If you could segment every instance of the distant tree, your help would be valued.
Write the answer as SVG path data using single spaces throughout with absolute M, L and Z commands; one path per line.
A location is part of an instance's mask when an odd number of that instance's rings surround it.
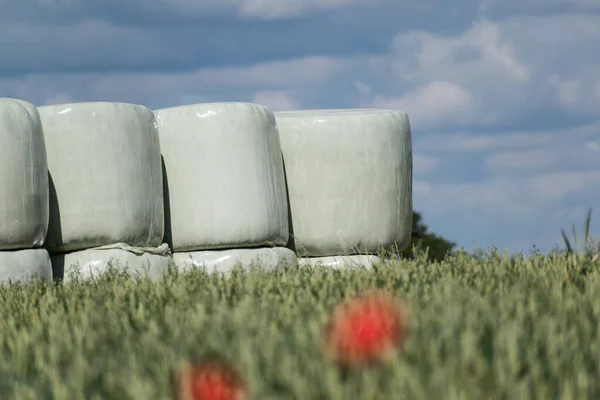
M 423 250 L 429 248 L 429 259 L 433 261 L 442 261 L 447 255 L 451 253 L 456 244 L 428 231 L 428 227 L 422 222 L 422 216 L 418 211 L 413 211 L 413 216 L 412 237 L 411 242 L 407 248 L 399 254 L 403 258 L 412 259 L 414 258 L 413 247 L 421 248 Z

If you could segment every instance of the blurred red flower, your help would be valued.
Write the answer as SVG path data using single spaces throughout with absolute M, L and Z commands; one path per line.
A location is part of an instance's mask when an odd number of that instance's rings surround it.
M 403 302 L 382 291 L 371 291 L 345 301 L 335 308 L 325 329 L 323 339 L 326 355 L 333 361 L 347 367 L 368 364 L 382 359 L 404 340 L 407 334 L 408 324 L 408 309 Z
M 221 361 L 191 362 L 189 361 L 182 364 L 178 370 L 172 375 L 171 380 L 174 400 L 249 400 L 247 392 L 240 376 L 233 368 Z

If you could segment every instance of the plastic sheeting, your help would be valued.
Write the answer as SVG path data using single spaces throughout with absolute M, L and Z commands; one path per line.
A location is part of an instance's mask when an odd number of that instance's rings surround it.
M 48 230 L 49 211 L 47 158 L 42 127 L 37 109 L 31 104 L 21 100 L 0 98 L 0 250 L 28 249 L 42 246 Z
M 80 279 L 86 279 L 99 276 L 107 272 L 111 266 L 116 270 L 128 273 L 134 279 L 138 274 L 145 275 L 154 280 L 160 279 L 167 271 L 172 260 L 167 243 L 154 248 L 148 247 L 137 247 L 129 246 L 123 243 L 109 245 L 65 254 L 57 254 L 51 256 L 53 270 L 55 278 L 61 279 L 66 283 L 73 281 L 73 274 L 77 274 Z
M 53 276 L 50 257 L 46 249 L 33 249 L 10 251 L 0 251 L 0 282 L 5 283 L 11 282 L 28 283 L 33 279 L 52 280 Z
M 51 253 L 71 251 L 122 242 L 134 246 L 157 246 L 161 244 L 164 234 L 164 211 L 161 162 L 159 140 L 154 113 L 144 106 L 110 102 L 66 104 L 40 107 L 39 111 L 44 131 L 50 176 L 50 220 L 46 246 Z
M 288 238 L 287 201 L 281 152 L 275 120 L 271 111 L 259 104 L 234 103 L 209 103 L 169 108 L 155 111 L 159 130 L 165 175 L 165 201 L 168 213 L 165 239 L 175 252 L 214 249 L 256 247 L 266 245 L 286 245 Z
M 281 247 L 274 247 L 272 248 L 240 249 L 213 251 L 206 251 L 173 253 L 173 259 L 175 264 L 181 271 L 186 271 L 192 268 L 206 268 L 207 273 L 218 272 L 228 274 L 237 264 L 246 267 L 253 265 L 259 265 L 266 270 L 273 270 L 284 263 L 291 265 L 296 263 L 297 258 L 294 252 L 289 249 Z
M 287 180 L 292 224 L 293 246 L 299 256 L 322 256 L 376 253 L 383 248 L 389 248 L 396 244 L 401 250 L 410 243 L 412 223 L 412 152 L 410 123 L 407 114 L 400 111 L 378 110 L 350 110 L 315 110 L 280 112 L 275 113 L 279 129 Z
M 302 266 L 309 266 L 322 267 L 334 269 L 360 268 L 363 267 L 369 269 L 371 269 L 373 263 L 380 263 L 381 259 L 377 256 L 371 255 L 353 255 L 349 256 L 318 257 L 304 258 L 298 258 L 298 264 Z

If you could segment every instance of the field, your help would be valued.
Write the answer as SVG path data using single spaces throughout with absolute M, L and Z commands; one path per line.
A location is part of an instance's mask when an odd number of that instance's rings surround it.
M 559 399 L 600 398 L 600 262 L 583 255 L 554 253 L 550 255 L 514 256 L 502 255 L 493 251 L 472 255 L 460 252 L 441 264 L 427 262 L 423 255 L 412 261 L 394 261 L 390 266 L 375 266 L 374 270 L 334 271 L 290 266 L 271 274 L 256 268 L 249 272 L 237 271 L 227 279 L 197 271 L 166 276 L 162 282 L 139 281 L 135 283 L 114 273 L 99 280 L 56 287 L 41 283 L 0 288 L 0 397 L 4 399 L 169 399 L 169 376 L 173 368 L 188 357 L 218 354 L 236 366 L 243 376 L 254 399 Z M 404 346 L 389 363 L 345 374 L 325 360 L 319 347 L 321 332 L 331 310 L 341 299 L 371 288 L 382 288 L 404 297 L 411 310 L 410 333 Z

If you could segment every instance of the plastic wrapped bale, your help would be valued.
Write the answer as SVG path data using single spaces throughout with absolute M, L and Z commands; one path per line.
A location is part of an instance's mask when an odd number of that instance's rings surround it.
M 158 280 L 167 272 L 172 261 L 170 250 L 166 243 L 154 248 L 144 247 L 144 248 L 129 246 L 123 243 L 120 243 L 63 254 L 56 254 L 51 256 L 53 270 L 55 279 L 62 280 L 66 283 L 73 281 L 75 277 L 84 280 L 100 276 L 112 270 L 118 272 L 126 273 L 135 280 L 139 276 L 145 275 L 153 280 Z
M 315 257 L 299 258 L 297 263 L 301 266 L 306 266 L 321 267 L 339 270 L 344 269 L 359 268 L 363 268 L 371 269 L 373 264 L 381 263 L 381 259 L 377 256 L 373 255 L 352 255 L 350 256 L 341 256 L 319 257 Z
M 45 145 L 42 127 L 37 109 L 31 104 L 21 100 L 0 98 L 0 250 L 28 249 L 42 246 L 47 235 L 49 215 L 48 170 Z
M 132 246 L 151 247 L 161 245 L 164 234 L 164 208 L 162 188 L 162 173 L 159 140 L 153 111 L 143 106 L 120 103 L 99 102 L 95 103 L 79 103 L 39 107 L 39 111 L 45 136 L 50 180 L 50 220 L 46 246 L 51 254 L 102 246 L 121 242 Z
M 314 110 L 281 112 L 275 113 L 278 125 L 286 173 L 291 219 L 292 246 L 300 257 L 363 254 L 376 254 L 381 250 L 396 247 L 403 249 L 410 243 L 412 223 L 412 150 L 410 125 L 407 114 L 401 111 L 356 109 L 352 110 Z
M 38 279 L 52 281 L 53 275 L 50 257 L 46 249 L 41 248 L 33 249 L 6 251 L 0 251 L 0 282 L 5 283 L 13 282 L 14 283 L 27 283 L 34 279 Z
M 256 104 L 231 102 L 233 103 L 210 103 L 168 108 L 155 111 L 158 125 L 164 164 L 165 198 L 167 217 L 165 241 L 170 245 L 174 252 L 199 250 L 286 245 L 289 233 L 285 180 L 278 134 L 273 114 L 269 109 Z
M 206 272 L 210 273 L 217 272 L 227 274 L 237 265 L 244 267 L 248 267 L 254 265 L 262 267 L 265 270 L 273 270 L 284 264 L 289 265 L 295 264 L 297 260 L 296 254 L 289 249 L 282 247 L 274 247 L 272 248 L 240 249 L 213 251 L 205 251 L 174 253 L 173 258 L 175 265 L 182 271 L 186 271 L 192 268 L 205 268 Z

